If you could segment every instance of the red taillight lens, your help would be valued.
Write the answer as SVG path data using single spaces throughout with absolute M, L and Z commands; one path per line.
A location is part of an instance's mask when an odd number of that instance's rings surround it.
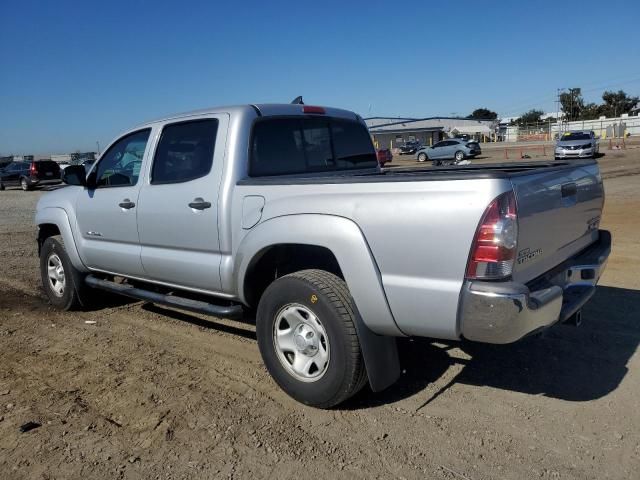
M 36 175 L 37 173 L 37 165 L 35 163 L 31 163 L 29 173 L 30 171 L 30 175 Z
M 326 112 L 324 108 L 322 107 L 305 105 L 304 107 L 303 105 L 303 113 L 320 114 L 325 114 Z
M 511 275 L 516 254 L 518 230 L 517 219 L 517 213 L 515 197 L 513 192 L 507 192 L 494 199 L 486 210 L 477 229 L 467 267 L 466 277 L 470 279 L 502 279 Z

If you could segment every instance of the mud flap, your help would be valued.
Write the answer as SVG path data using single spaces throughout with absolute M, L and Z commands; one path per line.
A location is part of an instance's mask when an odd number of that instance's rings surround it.
M 400 376 L 400 366 L 396 338 L 391 336 L 382 336 L 373 332 L 366 326 L 357 309 L 355 309 L 356 327 L 363 356 L 370 386 L 373 392 L 380 392 L 395 383 Z

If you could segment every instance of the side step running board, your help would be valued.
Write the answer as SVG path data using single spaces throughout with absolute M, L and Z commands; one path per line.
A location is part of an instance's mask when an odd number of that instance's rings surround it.
M 176 296 L 158 293 L 134 287 L 130 285 L 121 284 L 97 278 L 92 275 L 88 275 L 85 279 L 86 284 L 93 288 L 97 288 L 141 300 L 185 310 L 221 317 L 236 317 L 241 316 L 243 310 L 241 305 L 220 306 L 209 303 Z

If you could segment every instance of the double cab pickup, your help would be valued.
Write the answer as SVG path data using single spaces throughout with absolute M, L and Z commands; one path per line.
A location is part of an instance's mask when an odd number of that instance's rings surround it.
M 150 302 L 219 316 L 254 315 L 259 349 L 268 371 L 286 393 L 305 404 L 327 409 L 346 400 L 368 383 L 374 392 L 389 387 L 400 375 L 396 337 L 413 336 L 492 343 L 510 343 L 560 322 L 579 323 L 581 307 L 592 296 L 611 249 L 611 235 L 599 228 L 604 199 L 603 184 L 596 161 L 590 160 L 386 169 L 380 167 L 366 125 L 357 114 L 340 109 L 298 104 L 258 104 L 200 110 L 145 123 L 122 134 L 105 151 L 87 174 L 83 166 L 70 166 L 63 172 L 66 186 L 41 196 L 36 213 L 42 282 L 51 304 L 61 309 L 83 308 L 96 299 L 96 292 L 106 290 Z

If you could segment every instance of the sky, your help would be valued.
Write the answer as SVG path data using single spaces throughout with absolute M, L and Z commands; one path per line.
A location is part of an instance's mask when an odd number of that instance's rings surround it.
M 248 103 L 288 102 L 302 94 L 306 103 L 339 107 L 355 111 L 364 116 L 466 116 L 477 107 L 486 107 L 504 116 L 516 116 L 532 108 L 554 111 L 557 88 L 582 87 L 586 101 L 599 101 L 603 89 L 622 89 L 631 94 L 640 95 L 640 1 L 466 1 L 290 1 L 90 1 L 0 0 L 0 155 L 61 153 L 96 150 L 96 141 L 103 149 L 118 133 L 139 123 L 173 113 L 212 106 Z

